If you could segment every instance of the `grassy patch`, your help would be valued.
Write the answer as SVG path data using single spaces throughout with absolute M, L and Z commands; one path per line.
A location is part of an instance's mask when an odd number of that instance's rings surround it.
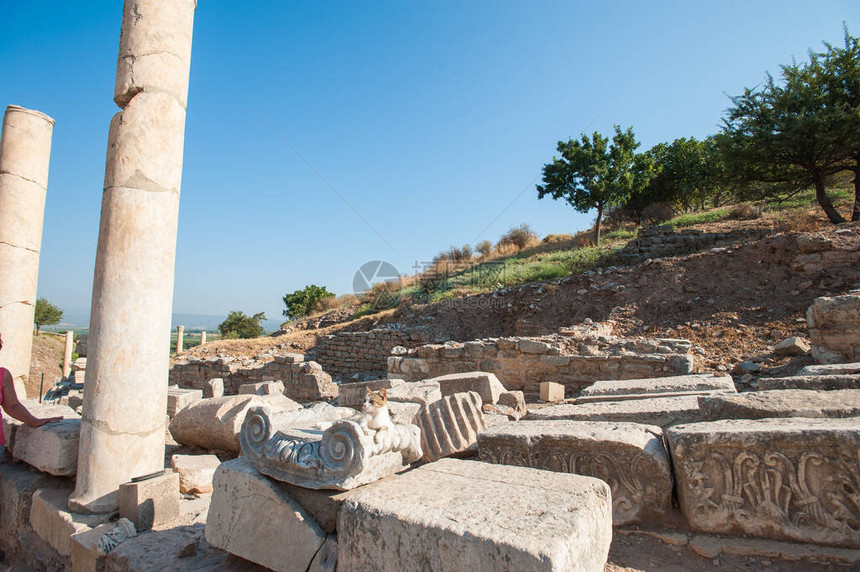
M 702 224 L 717 222 L 728 219 L 730 215 L 730 208 L 725 207 L 700 212 L 686 213 L 673 218 L 665 223 L 676 228 L 691 226 Z

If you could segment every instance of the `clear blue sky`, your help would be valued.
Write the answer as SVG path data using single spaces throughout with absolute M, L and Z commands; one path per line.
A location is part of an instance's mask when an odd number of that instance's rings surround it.
M 510 227 L 526 221 L 540 234 L 579 231 L 591 225 L 594 216 L 579 214 L 564 203 L 537 199 L 534 185 L 559 140 L 587 131 L 609 132 L 613 124 L 632 125 L 644 148 L 682 136 L 704 137 L 716 131 L 730 95 L 761 82 L 765 73 L 821 47 L 821 41 L 841 42 L 843 19 L 855 35 L 860 33 L 860 5 L 854 0 L 832 1 L 589 2 L 501 1 L 280 2 L 200 0 L 195 23 L 177 254 L 174 313 L 224 314 L 234 309 L 280 318 L 283 294 L 313 282 L 340 293 L 351 292 L 354 271 L 367 260 L 388 259 L 403 273 L 451 245 L 496 238 Z M 0 105 L 17 104 L 45 112 L 56 118 L 38 293 L 67 310 L 89 310 L 109 120 L 117 110 L 112 101 L 122 2 L 98 0 L 83 2 L 5 2 L 0 20 Z M 374 228 L 367 226 L 280 137 L 294 147 Z

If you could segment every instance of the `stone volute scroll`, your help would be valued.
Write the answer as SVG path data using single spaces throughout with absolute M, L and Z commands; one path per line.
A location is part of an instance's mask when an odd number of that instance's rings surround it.
M 353 419 L 342 419 L 331 421 L 310 418 L 302 412 L 276 412 L 265 405 L 249 409 L 240 433 L 241 450 L 261 473 L 278 480 L 306 488 L 319 489 L 349 490 L 403 470 L 422 457 L 419 427 L 400 423 L 380 430 L 369 429 Z

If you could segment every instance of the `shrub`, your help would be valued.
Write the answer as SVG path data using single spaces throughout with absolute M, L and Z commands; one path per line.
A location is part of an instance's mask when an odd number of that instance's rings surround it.
M 761 214 L 761 209 L 750 203 L 740 203 L 731 208 L 729 215 L 730 218 L 738 220 L 754 220 L 760 218 Z
M 223 322 L 218 326 L 223 338 L 227 339 L 244 338 L 253 338 L 263 336 L 264 330 L 260 322 L 266 319 L 265 313 L 258 313 L 252 316 L 248 316 L 240 311 L 231 311 Z
M 573 240 L 573 235 L 567 234 L 549 234 L 541 241 L 544 243 L 562 242 L 563 241 Z
M 528 224 L 524 223 L 520 225 L 512 228 L 501 236 L 498 245 L 513 245 L 517 250 L 521 250 L 539 241 L 537 236 Z
M 492 243 L 488 240 L 484 240 L 477 244 L 477 250 L 481 256 L 485 258 L 489 256 L 492 252 L 493 246 L 492 248 Z
M 644 221 L 650 224 L 658 224 L 669 220 L 674 217 L 674 210 L 670 204 L 663 202 L 659 202 L 648 205 L 641 210 L 641 216 Z
M 282 312 L 285 318 L 292 319 L 308 315 L 314 311 L 320 309 L 320 304 L 322 299 L 335 296 L 324 287 L 320 287 L 312 284 L 307 286 L 303 289 L 294 291 L 292 294 L 284 294 L 283 301 L 287 308 Z

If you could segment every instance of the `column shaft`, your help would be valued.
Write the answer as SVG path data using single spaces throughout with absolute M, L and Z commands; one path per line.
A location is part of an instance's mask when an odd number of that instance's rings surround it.
M 163 469 L 164 440 L 174 268 L 193 19 L 195 0 L 125 0 L 114 99 L 122 109 L 111 121 L 95 272 L 76 488 L 68 504 L 76 512 L 108 512 L 117 509 L 118 485 L 134 477 Z

